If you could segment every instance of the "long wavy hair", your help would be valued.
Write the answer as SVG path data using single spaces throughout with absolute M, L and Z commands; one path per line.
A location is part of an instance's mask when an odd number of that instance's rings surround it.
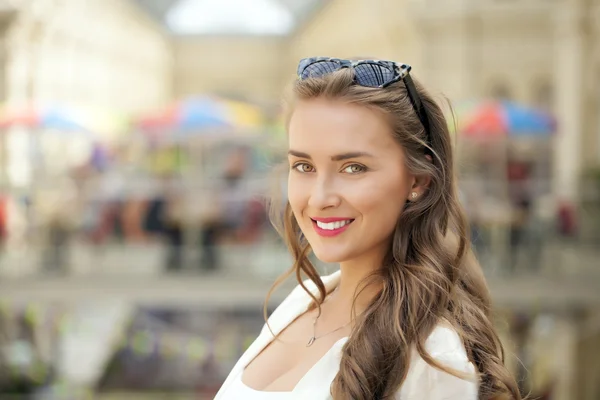
M 429 119 L 431 140 L 427 142 L 424 128 L 414 110 L 403 82 L 397 82 L 384 89 L 362 87 L 354 84 L 352 71 L 347 69 L 319 78 L 311 78 L 293 83 L 288 113 L 292 114 L 295 101 L 322 98 L 333 99 L 380 110 L 386 115 L 394 137 L 406 152 L 406 167 L 415 175 L 428 175 L 431 180 L 427 191 L 418 201 L 406 203 L 394 230 L 392 243 L 380 269 L 363 281 L 362 289 L 376 281 L 383 287 L 359 318 L 353 312 L 354 328 L 343 348 L 339 371 L 331 386 L 331 393 L 336 400 L 367 400 L 393 398 L 407 376 L 411 353 L 414 348 L 428 364 L 459 377 L 465 376 L 440 364 L 425 351 L 425 342 L 436 326 L 442 321 L 449 323 L 462 338 L 468 356 L 478 371 L 480 399 L 500 398 L 521 399 L 517 384 L 504 365 L 504 350 L 492 322 L 490 294 L 481 269 L 470 248 L 468 223 L 458 198 L 451 138 L 444 114 L 429 93 L 415 79 L 415 84 Z M 328 293 L 316 269 L 309 259 L 311 249 L 300 228 L 288 202 L 284 209 L 270 215 L 283 217 L 273 221 L 286 243 L 294 259 L 293 266 L 277 280 L 267 295 L 267 302 L 276 287 L 293 274 L 312 300 L 311 309 L 320 308 Z M 315 297 L 303 283 L 306 276 L 319 288 Z M 423 156 L 427 148 L 432 156 L 430 160 Z

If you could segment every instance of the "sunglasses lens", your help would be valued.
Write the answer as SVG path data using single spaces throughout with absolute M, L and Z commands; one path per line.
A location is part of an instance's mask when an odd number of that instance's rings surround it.
M 388 83 L 394 79 L 395 75 L 394 71 L 390 68 L 378 64 L 366 63 L 355 66 L 355 78 L 357 83 L 362 86 L 373 87 L 379 87 Z
M 340 64 L 334 61 L 320 61 L 308 65 L 301 73 L 301 79 L 313 78 L 317 78 L 336 71 L 340 69 Z

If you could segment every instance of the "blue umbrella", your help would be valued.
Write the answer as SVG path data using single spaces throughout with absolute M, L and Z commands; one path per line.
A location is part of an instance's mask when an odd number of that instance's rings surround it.
M 524 106 L 513 102 L 503 101 L 490 101 L 474 104 L 465 110 L 462 110 L 460 118 L 462 122 L 461 131 L 468 136 L 531 136 L 542 137 L 552 135 L 556 130 L 556 121 L 552 115 L 537 109 Z
M 182 103 L 181 102 L 178 127 L 180 131 L 187 132 L 192 132 L 210 128 L 226 128 L 231 126 L 230 122 L 231 118 L 223 104 L 206 97 L 188 99 Z

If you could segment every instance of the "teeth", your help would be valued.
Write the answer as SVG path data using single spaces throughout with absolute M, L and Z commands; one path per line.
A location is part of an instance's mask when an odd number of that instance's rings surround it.
M 317 226 L 322 229 L 327 230 L 332 230 L 339 229 L 353 221 L 351 220 L 347 220 L 343 221 L 339 221 L 327 223 L 319 222 L 321 221 L 316 221 Z

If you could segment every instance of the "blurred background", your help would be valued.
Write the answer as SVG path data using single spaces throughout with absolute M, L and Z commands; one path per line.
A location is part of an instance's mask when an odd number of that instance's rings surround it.
M 456 123 L 450 121 L 457 148 L 461 195 L 472 224 L 472 240 L 490 284 L 497 311 L 497 325 L 507 350 L 507 362 L 525 391 L 545 400 L 600 400 L 600 0 L 0 0 L 0 399 L 211 399 L 233 364 L 262 327 L 262 304 L 271 282 L 290 266 L 290 259 L 270 225 L 263 204 L 273 194 L 284 204 L 286 175 L 277 175 L 275 166 L 284 159 L 286 145 L 280 105 L 285 86 L 294 78 L 297 60 L 305 56 L 372 57 L 411 63 L 414 74 L 441 99 L 451 99 Z M 287 294 L 292 281 L 276 292 L 271 308 Z M 325 275 L 335 266 L 318 265 Z

